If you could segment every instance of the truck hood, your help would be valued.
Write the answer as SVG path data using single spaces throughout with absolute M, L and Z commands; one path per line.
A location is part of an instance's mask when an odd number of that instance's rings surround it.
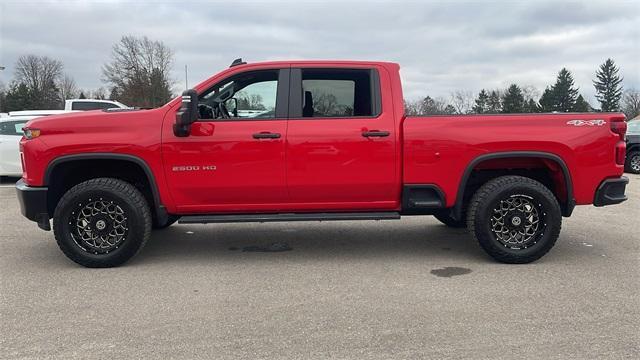
M 42 136 L 49 134 L 93 132 L 106 132 L 111 131 L 117 128 L 129 128 L 133 126 L 138 126 L 150 120 L 157 119 L 159 125 L 167 109 L 163 108 L 159 108 L 149 110 L 129 109 L 125 109 L 117 111 L 105 111 L 101 110 L 77 112 L 39 117 L 31 120 L 26 125 L 26 127 L 40 129 Z

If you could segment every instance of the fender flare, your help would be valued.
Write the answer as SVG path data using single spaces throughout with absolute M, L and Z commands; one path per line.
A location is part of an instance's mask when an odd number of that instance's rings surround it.
M 461 219 L 462 213 L 463 201 L 468 180 L 475 166 L 484 161 L 496 159 L 519 157 L 534 158 L 541 158 L 553 161 L 559 165 L 563 173 L 567 191 L 567 197 L 565 205 L 561 204 L 562 214 L 566 217 L 570 216 L 575 206 L 576 202 L 573 195 L 573 185 L 571 175 L 568 167 L 563 159 L 559 156 L 552 153 L 532 151 L 511 151 L 509 152 L 499 152 L 484 154 L 475 158 L 467 165 L 460 182 L 452 215 L 457 219 Z
M 49 162 L 45 171 L 43 179 L 43 186 L 48 186 L 50 182 L 50 178 L 53 171 L 57 166 L 63 163 L 81 160 L 116 160 L 132 162 L 141 167 L 145 174 L 149 183 L 151 189 L 153 204 L 151 204 L 158 218 L 163 218 L 167 216 L 166 208 L 162 205 L 155 177 L 149 165 L 140 157 L 128 154 L 114 153 L 86 153 L 84 154 L 79 154 L 65 155 L 55 158 Z

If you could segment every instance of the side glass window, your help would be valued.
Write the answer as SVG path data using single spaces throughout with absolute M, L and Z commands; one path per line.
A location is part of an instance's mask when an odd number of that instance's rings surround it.
M 310 117 L 348 117 L 354 115 L 355 83 L 353 80 L 303 80 L 302 84 L 304 93 L 303 102 L 303 116 Z
M 11 135 L 20 136 L 23 134 L 22 129 L 26 123 L 26 122 L 22 121 L 18 122 L 14 121 L 10 121 L 8 122 L 4 122 L 0 123 L 0 135 Z
M 74 102 L 72 105 L 72 110 L 82 110 L 86 111 L 91 110 L 106 109 L 118 107 L 111 103 L 95 102 Z
M 372 71 L 365 69 L 302 69 L 302 117 L 317 117 L 321 118 L 344 117 L 373 116 L 376 111 L 374 105 L 375 100 L 373 90 Z
M 200 96 L 198 101 L 199 119 L 263 119 L 276 117 L 276 102 L 279 70 L 267 70 L 240 74 L 215 85 Z

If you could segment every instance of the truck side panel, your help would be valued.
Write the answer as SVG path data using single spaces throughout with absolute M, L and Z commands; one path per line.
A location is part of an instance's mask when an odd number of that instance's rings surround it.
M 441 188 L 445 194 L 447 208 L 456 204 L 458 190 L 467 167 L 479 156 L 492 153 L 527 152 L 543 152 L 557 156 L 563 160 L 569 170 L 573 188 L 573 195 L 577 204 L 591 204 L 597 187 L 606 178 L 622 176 L 623 166 L 615 163 L 615 147 L 621 138 L 610 130 L 610 120 L 619 114 L 542 114 L 533 116 L 524 114 L 512 115 L 407 117 L 403 126 L 404 145 L 403 159 L 404 165 L 403 174 L 405 184 L 434 184 Z M 488 167 L 495 166 L 504 169 L 533 166 L 529 160 L 522 163 L 502 159 L 500 163 L 483 164 Z M 595 120 L 604 119 L 606 123 L 599 125 L 577 125 L 571 120 Z

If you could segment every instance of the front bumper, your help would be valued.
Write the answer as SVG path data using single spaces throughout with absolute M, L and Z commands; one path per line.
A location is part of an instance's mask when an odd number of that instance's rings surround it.
M 51 230 L 47 205 L 47 195 L 48 187 L 30 187 L 21 179 L 16 184 L 16 191 L 21 210 L 22 215 L 28 219 L 37 222 L 39 227 L 44 230 Z
M 619 178 L 609 179 L 603 181 L 598 188 L 595 195 L 593 204 L 598 207 L 602 206 L 618 204 L 622 202 L 627 200 L 627 196 L 625 194 L 625 188 L 629 181 L 628 178 L 623 176 Z

